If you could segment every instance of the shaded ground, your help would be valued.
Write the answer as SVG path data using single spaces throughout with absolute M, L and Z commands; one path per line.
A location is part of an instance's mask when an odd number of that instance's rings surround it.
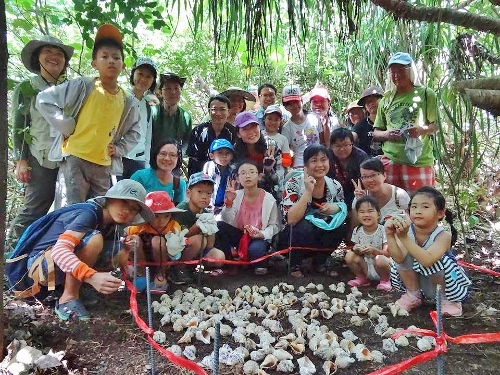
M 54 314 L 52 302 L 35 306 L 36 316 L 29 316 L 24 309 L 15 308 L 10 303 L 6 309 L 6 344 L 14 338 L 23 338 L 31 345 L 41 349 L 64 350 L 70 374 L 139 374 L 147 372 L 149 346 L 142 333 L 132 320 L 129 310 L 129 292 L 120 292 L 110 297 L 101 297 L 98 305 L 90 308 L 93 318 L 90 323 L 73 322 L 61 323 Z M 487 316 L 478 312 L 478 307 L 483 306 L 500 309 L 499 279 L 472 271 L 470 275 L 474 282 L 471 298 L 464 306 L 464 315 L 460 318 L 446 319 L 445 331 L 452 336 L 470 333 L 499 332 L 498 314 Z M 449 345 L 445 358 L 446 374 L 497 374 L 500 366 L 500 344 Z M 326 292 L 329 284 L 348 280 L 350 276 L 346 269 L 339 267 L 340 277 L 334 278 L 320 274 L 308 275 L 302 279 L 296 279 L 286 275 L 285 269 L 276 269 L 270 274 L 263 276 L 255 276 L 249 271 L 240 271 L 237 276 L 214 277 L 203 276 L 201 285 L 216 289 L 227 289 L 232 293 L 234 289 L 243 285 L 264 285 L 269 288 L 283 281 L 296 286 L 323 283 Z M 368 348 L 381 350 L 381 338 L 373 333 L 373 322 L 367 321 L 362 327 L 351 327 L 349 314 L 340 314 L 329 320 L 318 319 L 338 334 L 347 329 L 352 329 Z M 350 367 L 336 372 L 342 374 L 364 374 L 385 366 L 411 357 L 419 353 L 412 340 L 410 346 L 388 355 L 384 365 L 371 362 L 355 363 Z M 433 306 L 425 306 L 416 310 L 408 317 L 390 317 L 390 326 L 407 328 L 410 324 L 425 329 L 434 329 L 428 314 Z M 499 271 L 498 256 L 488 243 L 478 244 L 473 258 L 476 264 L 484 264 Z M 363 298 L 368 298 L 380 306 L 397 299 L 397 293 L 386 293 L 369 288 L 363 290 Z M 189 372 L 173 365 L 160 356 L 156 356 L 157 374 L 188 374 Z M 436 372 L 436 362 L 432 361 L 413 368 L 405 373 L 412 374 L 427 374 Z M 161 327 L 167 334 L 168 346 L 176 342 L 184 333 L 173 332 L 170 327 Z M 197 342 L 197 360 L 211 352 L 213 347 Z M 243 374 L 241 366 L 222 367 L 219 374 Z M 145 309 L 146 298 L 143 294 L 138 299 L 142 317 L 147 321 Z M 323 361 L 315 360 L 318 375 L 325 373 L 320 369 Z M 160 316 L 154 314 L 155 329 L 159 326 Z M 237 346 L 230 338 L 223 340 L 233 348 Z M 64 368 L 46 374 L 68 373 Z M 283 316 L 282 321 L 284 328 L 289 324 Z M 308 348 L 305 354 L 314 359 Z M 383 313 L 390 315 L 386 307 Z M 269 370 L 269 374 L 279 374 Z

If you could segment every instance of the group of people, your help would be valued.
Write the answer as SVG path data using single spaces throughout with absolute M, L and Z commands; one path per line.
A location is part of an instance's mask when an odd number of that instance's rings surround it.
M 317 86 L 303 96 L 298 84 L 284 86 L 280 105 L 276 105 L 277 88 L 268 82 L 257 87 L 258 103 L 247 112 L 247 102 L 256 103 L 254 95 L 235 86 L 208 99 L 208 120 L 194 127 L 190 115 L 178 105 L 185 78 L 173 73 L 159 74 L 156 63 L 149 58 L 138 58 L 130 74 L 131 91 L 124 90 L 117 81 L 124 68 L 122 35 L 116 27 L 105 24 L 98 29 L 92 53 L 92 64 L 100 77 L 66 80 L 65 72 L 74 49 L 49 35 L 29 42 L 22 51 L 22 62 L 35 76 L 19 84 L 13 96 L 14 147 L 16 154 L 16 177 L 25 184 L 25 202 L 9 231 L 17 246 L 5 267 L 9 283 L 23 295 L 38 294 L 42 285 L 51 290 L 59 283 L 65 286 L 54 310 L 61 319 L 90 317 L 79 295 L 83 281 L 106 295 L 117 290 L 121 280 L 108 272 L 125 265 L 136 255 L 139 261 L 155 262 L 151 279 L 146 279 L 143 265 L 133 270 L 137 286 L 149 284 L 153 292 L 165 293 L 169 284 L 192 283 L 194 269 L 181 263 L 168 267 L 164 260 L 188 261 L 203 257 L 212 259 L 205 271 L 216 277 L 228 272 L 220 261 L 227 259 L 256 260 L 275 250 L 292 247 L 290 259 L 291 276 L 302 278 L 305 272 L 326 272 L 328 253 L 302 250 L 335 249 L 342 243 L 353 245 L 344 258 L 355 276 L 348 285 L 362 287 L 378 279 L 377 289 L 388 291 L 395 288 L 405 293 L 396 303 L 408 311 L 420 304 L 423 296 L 431 297 L 437 284 L 443 285 L 446 296 L 442 310 L 451 315 L 459 316 L 470 282 L 450 252 L 453 238 L 438 222 L 445 217 L 452 224 L 442 196 L 434 187 L 432 136 L 438 129 L 436 94 L 420 84 L 414 60 L 406 53 L 395 53 L 389 60 L 386 93 L 377 87 L 370 87 L 346 109 L 351 126 L 341 125 L 331 109 L 331 99 L 326 87 Z M 56 195 L 63 193 L 67 206 L 47 214 Z M 268 273 L 268 261 L 263 259 L 252 265 L 256 275 Z M 183 179 L 183 155 L 188 157 L 187 179 Z M 304 101 L 310 101 L 312 112 L 304 109 Z

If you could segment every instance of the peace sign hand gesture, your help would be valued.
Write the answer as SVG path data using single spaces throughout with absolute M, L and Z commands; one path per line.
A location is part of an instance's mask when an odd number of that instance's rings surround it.
M 230 179 L 232 180 L 228 180 L 228 181 L 225 193 L 225 200 L 229 202 L 233 202 L 236 197 L 237 183 L 238 182 L 234 179 Z
M 364 190 L 360 179 L 356 180 L 352 179 L 351 181 L 354 186 L 354 194 L 357 200 L 358 199 L 359 199 L 366 195 L 366 191 Z
M 306 191 L 312 195 L 313 190 L 316 183 L 316 179 L 313 177 L 308 175 L 306 171 L 304 169 L 304 183 Z
M 269 171 L 273 169 L 276 163 L 276 161 L 274 157 L 275 153 L 275 146 L 271 146 L 266 149 L 266 150 L 263 162 L 264 168 L 265 171 Z

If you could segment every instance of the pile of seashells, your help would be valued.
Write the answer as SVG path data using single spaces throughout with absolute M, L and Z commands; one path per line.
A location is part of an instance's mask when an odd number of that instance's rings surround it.
M 296 288 L 288 283 L 279 283 L 270 290 L 264 286 L 243 286 L 235 290 L 234 295 L 225 290 L 204 287 L 200 290 L 190 287 L 184 292 L 177 290 L 170 296 L 166 294 L 152 304 L 153 311 L 161 315 L 160 326 L 172 325 L 169 329 L 182 335 L 176 343 L 166 348 L 176 355 L 185 357 L 213 371 L 213 352 L 199 361 L 196 354 L 196 345 L 213 345 L 216 323 L 220 323 L 221 342 L 228 342 L 229 336 L 237 346 L 233 349 L 226 343 L 219 350 L 219 362 L 231 366 L 242 363 L 244 374 L 265 374 L 269 371 L 305 375 L 321 373 L 306 353 L 306 348 L 316 357 L 315 362 L 323 362 L 322 369 L 325 374 L 329 375 L 356 362 L 371 361 L 382 363 L 386 353 L 396 352 L 399 347 L 408 346 L 412 334 L 405 334 L 394 340 L 389 337 L 398 330 L 389 326 L 388 317 L 383 314 L 384 308 L 363 297 L 361 292 L 354 286 L 346 296 L 346 285 L 342 282 L 329 285 L 327 289 L 346 298 L 329 297 L 322 284 L 310 284 Z M 375 334 L 380 337 L 381 351 L 367 348 L 350 329 L 338 334 L 317 319 L 331 321 L 330 328 L 335 326 L 335 314 L 351 314 L 350 324 L 357 328 L 368 322 L 373 326 Z M 431 350 L 435 343 L 433 338 L 425 337 L 419 339 L 416 344 L 421 351 Z M 390 302 L 386 309 L 394 316 L 405 316 L 409 314 Z M 159 330 L 154 333 L 154 340 L 160 344 L 169 345 L 166 333 Z M 281 323 L 287 321 L 290 327 L 286 332 Z

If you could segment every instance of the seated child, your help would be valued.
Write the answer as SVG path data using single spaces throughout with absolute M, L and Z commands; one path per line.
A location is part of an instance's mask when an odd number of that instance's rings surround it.
M 189 229 L 185 236 L 188 240 L 188 244 L 182 253 L 181 260 L 185 261 L 203 257 L 220 260 L 225 260 L 225 255 L 221 250 L 214 248 L 215 238 L 215 234 L 218 230 L 214 215 L 206 209 L 210 204 L 210 199 L 213 193 L 215 182 L 211 177 L 202 172 L 198 172 L 191 175 L 188 182 L 186 194 L 189 200 L 181 203 L 176 207 L 186 211 L 176 214 L 176 219 L 183 229 Z M 172 283 L 180 285 L 181 284 L 191 283 L 193 280 L 186 267 L 172 267 L 170 272 L 169 279 Z M 222 274 L 219 263 L 210 263 L 209 267 L 216 268 L 210 271 L 210 275 L 217 275 Z
M 380 210 L 375 200 L 369 196 L 364 196 L 357 201 L 355 205 L 355 211 L 359 224 L 354 230 L 351 238 L 354 243 L 352 250 L 347 252 L 345 258 L 346 263 L 355 276 L 352 280 L 348 281 L 348 285 L 359 287 L 369 286 L 371 280 L 380 280 L 376 288 L 380 290 L 390 291 L 391 287 L 389 278 L 390 270 L 390 258 L 388 257 L 387 242 L 383 226 L 379 224 L 380 214 Z
M 394 288 L 405 293 L 395 303 L 405 310 L 409 311 L 422 304 L 422 292 L 428 299 L 435 298 L 436 285 L 441 285 L 443 289 L 442 313 L 451 316 L 462 316 L 462 301 L 467 298 L 471 282 L 452 254 L 451 247 L 457 236 L 456 229 L 452 226 L 453 216 L 450 211 L 445 208 L 445 198 L 439 191 L 432 187 L 426 186 L 417 190 L 412 197 L 409 208 L 409 218 L 400 216 L 393 216 L 386 221 L 385 226 L 389 252 L 393 260 L 391 264 L 391 283 Z M 445 230 L 438 222 L 444 218 L 450 224 L 451 233 Z
M 136 226 L 132 226 L 128 227 L 128 235 L 138 240 L 137 255 L 137 261 L 140 263 L 145 261 L 150 262 L 158 262 L 161 264 L 163 260 L 171 259 L 176 260 L 180 259 L 184 246 L 179 247 L 167 246 L 169 243 L 168 239 L 173 236 L 177 236 L 182 237 L 187 231 L 181 233 L 181 226 L 173 219 L 172 214 L 186 211 L 176 208 L 168 193 L 164 191 L 155 191 L 147 194 L 145 203 L 151 209 L 154 214 L 154 219 L 149 222 Z M 150 282 L 150 292 L 160 294 L 166 292 L 168 288 L 168 284 L 165 276 L 169 267 L 161 265 L 153 267 L 154 271 L 154 277 L 152 282 L 145 280 L 144 272 L 145 266 L 138 267 L 137 275 L 142 277 L 135 279 L 138 290 L 143 289 L 147 282 Z M 185 241 L 177 241 L 181 244 Z
M 234 156 L 234 147 L 228 140 L 222 138 L 216 139 L 210 144 L 209 154 L 211 161 L 206 162 L 202 171 L 207 174 L 215 181 L 213 194 L 210 202 L 214 215 L 219 215 L 224 203 L 224 198 L 228 180 L 234 171 L 234 167 L 231 163 Z
M 263 133 L 266 139 L 269 149 L 270 145 L 269 140 L 272 140 L 275 148 L 274 152 L 273 152 L 276 162 L 275 168 L 278 179 L 279 196 L 281 197 L 284 185 L 284 178 L 286 174 L 287 168 L 291 167 L 292 159 L 290 153 L 290 149 L 288 141 L 286 137 L 279 133 L 283 116 L 280 107 L 276 105 L 269 105 L 264 112 L 264 120 L 265 130 Z
M 243 236 L 249 236 L 247 255 L 249 260 L 257 259 L 267 254 L 273 236 L 279 232 L 279 216 L 275 198 L 269 193 L 258 187 L 259 175 L 257 165 L 251 161 L 245 161 L 240 164 L 237 170 L 237 181 L 243 188 L 235 191 L 236 181 L 231 181 L 226 192 L 225 204 L 221 214 L 222 221 L 218 223 L 220 231 L 217 236 L 217 242 L 228 258 L 231 254 L 231 248 L 238 247 Z M 262 261 L 255 265 L 255 274 L 267 274 L 267 261 Z
M 140 184 L 125 178 L 109 189 L 104 196 L 97 197 L 89 201 L 68 206 L 52 212 L 35 221 L 23 234 L 5 268 L 9 284 L 23 297 L 34 295 L 40 292 L 40 283 L 53 291 L 56 285 L 64 285 L 64 290 L 55 307 L 56 314 L 62 320 L 67 320 L 72 317 L 81 320 L 89 320 L 90 316 L 79 297 L 80 288 L 83 282 L 90 283 L 99 293 L 108 294 L 116 292 L 121 284 L 121 280 L 108 272 L 125 265 L 132 249 L 132 242 L 129 236 L 121 243 L 120 238 L 122 234 L 121 226 L 152 220 L 154 216 L 151 210 L 144 203 L 146 191 Z M 15 277 L 15 267 L 21 265 L 26 267 L 20 277 Z M 18 258 L 26 253 L 25 262 Z

